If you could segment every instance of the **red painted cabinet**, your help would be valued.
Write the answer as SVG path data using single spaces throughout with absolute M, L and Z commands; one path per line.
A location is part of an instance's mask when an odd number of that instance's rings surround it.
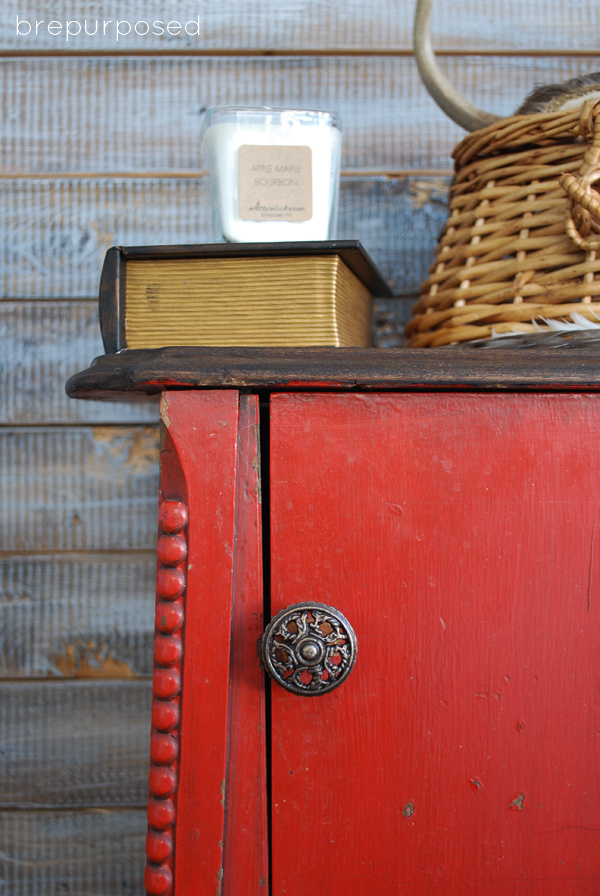
M 166 392 L 162 398 L 163 440 L 147 886 L 151 894 L 253 896 L 270 891 L 275 896 L 385 896 L 395 894 L 582 896 L 600 893 L 600 675 L 598 651 L 600 604 L 600 396 L 593 394 L 273 393 L 262 411 L 263 458 L 258 446 L 258 397 L 218 390 Z M 341 610 L 357 634 L 357 659 L 348 679 L 329 693 L 307 697 L 265 681 L 256 646 L 268 617 L 305 600 Z

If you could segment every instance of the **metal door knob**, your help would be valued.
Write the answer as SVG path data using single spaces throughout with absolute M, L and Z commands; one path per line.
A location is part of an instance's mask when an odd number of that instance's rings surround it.
M 351 672 L 356 658 L 357 646 L 356 637 L 351 625 L 339 611 L 329 606 L 314 602 L 304 602 L 292 605 L 279 612 L 266 627 L 261 643 L 261 652 L 263 664 L 270 677 L 280 685 L 293 693 L 305 696 L 323 695 L 339 686 Z

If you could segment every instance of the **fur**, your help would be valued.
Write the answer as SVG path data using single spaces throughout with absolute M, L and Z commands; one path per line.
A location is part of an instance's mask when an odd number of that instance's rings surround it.
M 552 112 L 567 108 L 573 108 L 582 103 L 587 97 L 592 98 L 589 94 L 595 94 L 600 100 L 600 71 L 571 79 L 563 83 L 537 87 L 525 100 L 515 114 L 529 114 L 541 112 Z

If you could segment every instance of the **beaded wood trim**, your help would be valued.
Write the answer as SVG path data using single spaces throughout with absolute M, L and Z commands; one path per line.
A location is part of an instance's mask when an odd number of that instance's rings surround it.
M 180 728 L 180 707 L 183 651 L 181 631 L 184 619 L 187 572 L 187 537 L 188 507 L 183 501 L 164 499 L 160 496 L 159 517 L 156 619 L 154 650 L 152 725 L 150 756 L 148 819 L 148 830 L 146 842 L 147 863 L 144 878 L 147 896 L 170 896 L 173 889 L 173 859 Z

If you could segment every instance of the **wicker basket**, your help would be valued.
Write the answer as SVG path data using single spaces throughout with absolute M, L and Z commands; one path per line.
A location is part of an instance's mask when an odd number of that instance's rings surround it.
M 600 179 L 600 101 L 572 111 L 515 116 L 470 134 L 453 152 L 456 172 L 450 195 L 450 214 L 437 248 L 436 257 L 406 329 L 407 343 L 414 347 L 431 347 L 480 339 L 503 333 L 547 330 L 547 318 L 564 318 L 576 312 L 596 321 L 600 319 L 600 196 L 591 186 Z

